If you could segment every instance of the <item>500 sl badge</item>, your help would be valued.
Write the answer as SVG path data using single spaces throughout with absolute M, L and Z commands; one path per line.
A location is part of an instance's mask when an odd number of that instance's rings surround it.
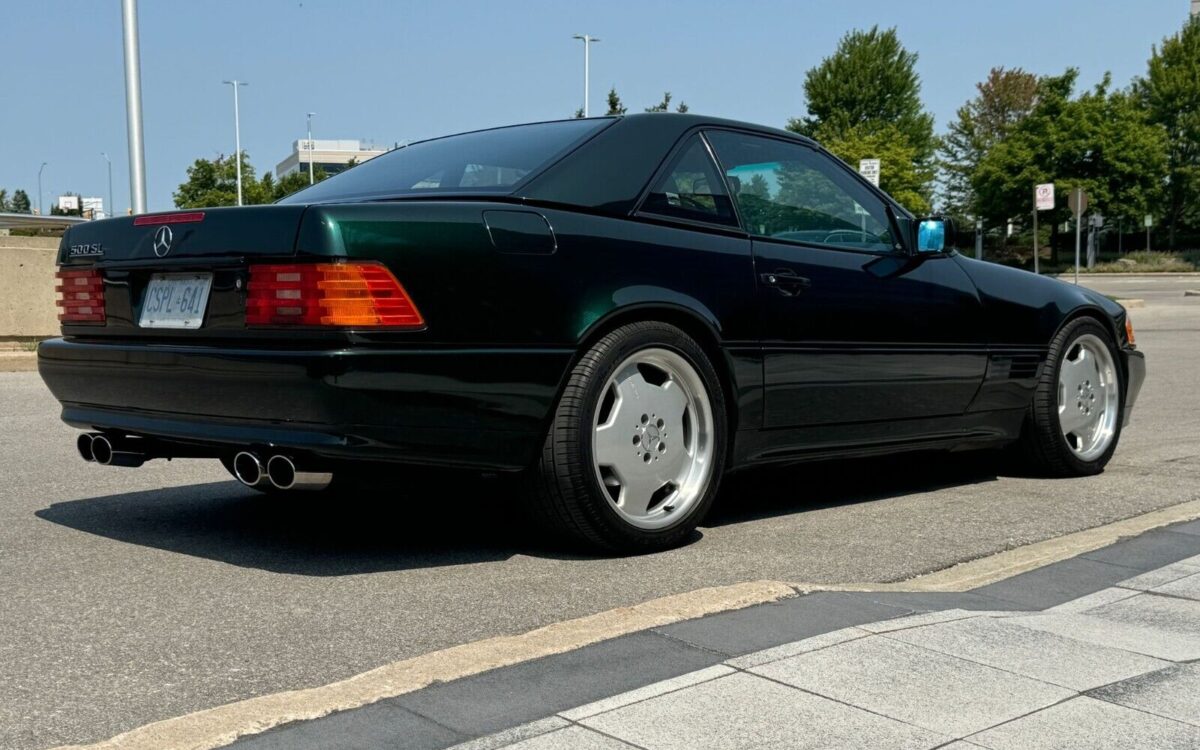
M 81 244 L 73 245 L 69 247 L 68 257 L 91 257 L 102 256 L 104 253 L 103 248 L 101 243 L 92 243 L 88 244 Z

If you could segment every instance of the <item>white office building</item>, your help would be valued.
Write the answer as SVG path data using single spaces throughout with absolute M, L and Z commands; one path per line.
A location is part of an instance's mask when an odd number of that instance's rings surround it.
M 384 153 L 387 149 L 378 149 L 359 140 L 343 140 L 301 139 L 293 142 L 292 153 L 275 167 L 276 176 L 281 178 L 291 173 L 308 170 L 309 160 L 313 162 L 314 167 L 322 169 L 328 176 L 344 170 L 350 162 L 361 163 Z

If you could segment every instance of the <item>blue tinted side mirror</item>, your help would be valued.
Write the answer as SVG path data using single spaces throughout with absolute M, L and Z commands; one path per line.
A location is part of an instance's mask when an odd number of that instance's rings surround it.
M 921 219 L 918 228 L 917 253 L 931 253 L 942 252 L 946 246 L 946 222 L 941 219 Z

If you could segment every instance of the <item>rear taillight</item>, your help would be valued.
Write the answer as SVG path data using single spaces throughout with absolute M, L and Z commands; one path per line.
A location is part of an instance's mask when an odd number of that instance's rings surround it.
M 58 319 L 63 323 L 104 324 L 106 319 L 103 277 L 99 269 L 87 270 L 62 270 L 56 273 L 59 312 Z
M 295 325 L 354 327 L 423 328 L 425 321 L 402 286 L 384 265 L 374 262 L 251 265 L 246 306 L 246 324 L 250 326 Z

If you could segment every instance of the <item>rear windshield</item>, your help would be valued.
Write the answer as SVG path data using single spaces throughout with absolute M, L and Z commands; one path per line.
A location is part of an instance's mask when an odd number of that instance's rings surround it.
M 411 144 L 379 156 L 285 198 L 279 203 L 301 203 L 416 194 L 478 192 L 507 193 L 521 180 L 611 122 L 607 119 L 580 119 L 508 127 L 462 134 Z

